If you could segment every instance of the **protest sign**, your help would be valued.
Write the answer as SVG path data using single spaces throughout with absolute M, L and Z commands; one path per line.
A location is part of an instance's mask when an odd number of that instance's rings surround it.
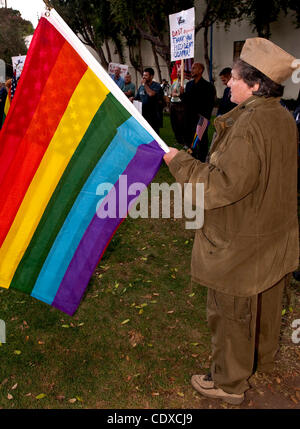
M 195 27 L 195 11 L 193 7 L 189 9 L 170 15 L 169 16 L 170 30 L 171 52 L 171 61 L 175 61 L 194 57 L 194 49 Z
M 13 71 L 16 72 L 16 80 L 17 78 L 17 81 L 20 76 L 23 69 L 26 57 L 26 55 L 21 55 L 23 56 L 18 56 L 12 57 Z
M 113 75 L 115 72 L 116 67 L 120 67 L 121 71 L 120 74 L 122 78 L 124 78 L 128 71 L 128 65 L 121 64 L 115 63 L 109 63 L 108 69 L 108 73 L 111 75 Z

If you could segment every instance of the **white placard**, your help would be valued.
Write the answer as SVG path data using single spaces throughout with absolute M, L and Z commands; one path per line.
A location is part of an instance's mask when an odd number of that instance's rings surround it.
M 133 104 L 137 110 L 138 110 L 141 115 L 142 113 L 142 102 L 138 100 L 133 100 Z
M 13 71 L 16 72 L 16 78 L 18 79 L 20 76 L 23 69 L 26 57 L 26 55 L 22 55 L 24 56 L 18 56 L 12 57 L 12 59 Z
M 116 67 L 120 67 L 121 71 L 120 74 L 122 78 L 124 78 L 128 71 L 128 65 L 126 65 L 115 63 L 109 63 L 108 69 L 108 73 L 111 75 L 113 75 L 115 72 Z
M 175 61 L 190 58 L 194 58 L 195 28 L 195 8 L 191 8 L 171 15 L 169 15 L 170 31 L 171 53 L 171 61 Z

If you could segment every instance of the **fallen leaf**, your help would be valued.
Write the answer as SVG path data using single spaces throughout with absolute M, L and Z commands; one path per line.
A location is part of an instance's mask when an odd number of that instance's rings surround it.
M 170 310 L 172 311 L 167 311 L 167 314 L 171 314 L 174 313 L 174 310 Z
M 286 311 L 286 309 L 283 309 L 282 312 L 282 316 L 285 315 Z
M 276 381 L 279 385 L 281 383 L 281 379 L 278 377 L 276 377 Z
M 178 396 L 183 397 L 184 397 L 184 394 L 181 392 L 177 392 Z
M 71 326 L 67 325 L 62 325 L 62 328 L 69 328 Z
M 127 319 L 123 321 L 122 320 L 121 325 L 123 325 L 127 324 L 130 320 L 131 319 Z
M 159 392 L 152 392 L 152 396 L 159 396 Z
M 45 398 L 46 396 L 46 394 L 42 393 L 36 396 L 34 397 L 39 400 Z
M 43 341 L 38 341 L 38 344 L 41 345 L 45 344 L 45 342 Z
M 16 355 L 20 355 L 21 353 L 21 351 L 19 350 L 14 350 L 14 354 Z
M 11 400 L 13 399 L 13 396 L 9 393 L 8 392 L 7 397 L 10 401 Z
M 27 397 L 32 396 L 31 392 L 28 393 L 24 395 Z
M 76 397 L 76 398 L 78 401 L 83 402 L 83 399 L 81 397 L 77 396 Z
M 19 383 L 17 383 L 13 385 L 11 389 L 11 390 L 15 390 L 17 388 L 18 384 Z
M 296 398 L 300 401 L 300 391 L 296 391 L 295 396 L 296 394 Z
M 68 402 L 70 403 L 74 403 L 78 400 L 75 398 L 71 398 L 71 400 L 70 398 Z

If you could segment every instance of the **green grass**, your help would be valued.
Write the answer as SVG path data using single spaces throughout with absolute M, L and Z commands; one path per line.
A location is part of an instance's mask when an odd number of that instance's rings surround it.
M 134 219 L 128 218 L 117 231 L 91 280 L 77 312 L 71 317 L 29 296 L 13 290 L 0 289 L 0 318 L 6 322 L 7 340 L 0 348 L 0 408 L 198 408 L 200 399 L 190 386 L 190 377 L 194 372 L 206 371 L 209 366 L 210 336 L 206 321 L 206 288 L 191 283 L 189 276 L 191 251 L 193 243 L 193 232 L 185 229 L 183 220 L 173 219 Z M 170 145 L 176 145 L 169 121 L 166 115 L 161 137 Z M 164 163 L 154 181 L 172 183 L 173 179 Z
M 71 317 L 31 297 L 14 290 L 0 289 L 0 318 L 6 322 L 7 338 L 0 348 L 0 408 L 179 408 L 191 406 L 190 400 L 194 398 L 188 382 L 195 369 L 206 365 L 209 352 L 209 334 L 205 320 L 206 289 L 191 283 L 189 278 L 190 258 L 193 241 L 193 232 L 185 230 L 183 220 L 165 219 L 134 219 L 128 218 L 117 231 L 90 282 L 77 312 Z M 166 124 L 160 136 L 170 145 L 176 145 L 167 114 L 164 119 Z M 164 163 L 154 181 L 172 183 L 173 179 Z

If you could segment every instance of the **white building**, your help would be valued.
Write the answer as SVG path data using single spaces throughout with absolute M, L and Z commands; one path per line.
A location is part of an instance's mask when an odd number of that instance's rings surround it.
M 218 97 L 222 96 L 224 88 L 219 78 L 219 73 L 223 68 L 232 66 L 234 57 L 234 52 L 237 52 L 246 38 L 257 37 L 257 34 L 252 31 L 250 25 L 245 21 L 241 22 L 233 22 L 226 32 L 223 25 L 213 25 L 213 32 L 212 50 L 213 54 L 213 73 Z M 275 23 L 271 25 L 271 36 L 270 40 L 277 44 L 296 58 L 300 60 L 300 29 L 296 29 L 291 14 L 287 16 L 281 14 L 279 20 Z M 151 66 L 156 70 L 154 58 L 152 53 L 151 44 L 147 41 L 142 41 L 143 65 L 147 67 Z M 204 57 L 203 29 L 196 34 L 195 47 L 195 60 L 205 64 Z M 297 98 L 300 87 L 300 84 L 293 83 L 292 79 L 285 82 L 285 89 L 284 98 Z M 132 76 L 132 81 L 138 85 L 140 84 L 141 76 L 130 63 L 127 50 L 125 50 L 125 56 L 128 69 Z M 162 77 L 170 81 L 170 77 L 168 71 L 165 61 L 159 56 L 159 61 Z M 200 21 L 201 8 L 203 7 L 200 2 L 195 9 L 196 19 L 196 23 Z M 111 44 L 112 62 L 118 62 L 118 57 L 113 48 Z M 208 79 L 208 70 L 205 69 L 204 78 Z M 157 70 L 153 80 L 158 80 Z M 106 49 L 103 47 L 105 54 Z

